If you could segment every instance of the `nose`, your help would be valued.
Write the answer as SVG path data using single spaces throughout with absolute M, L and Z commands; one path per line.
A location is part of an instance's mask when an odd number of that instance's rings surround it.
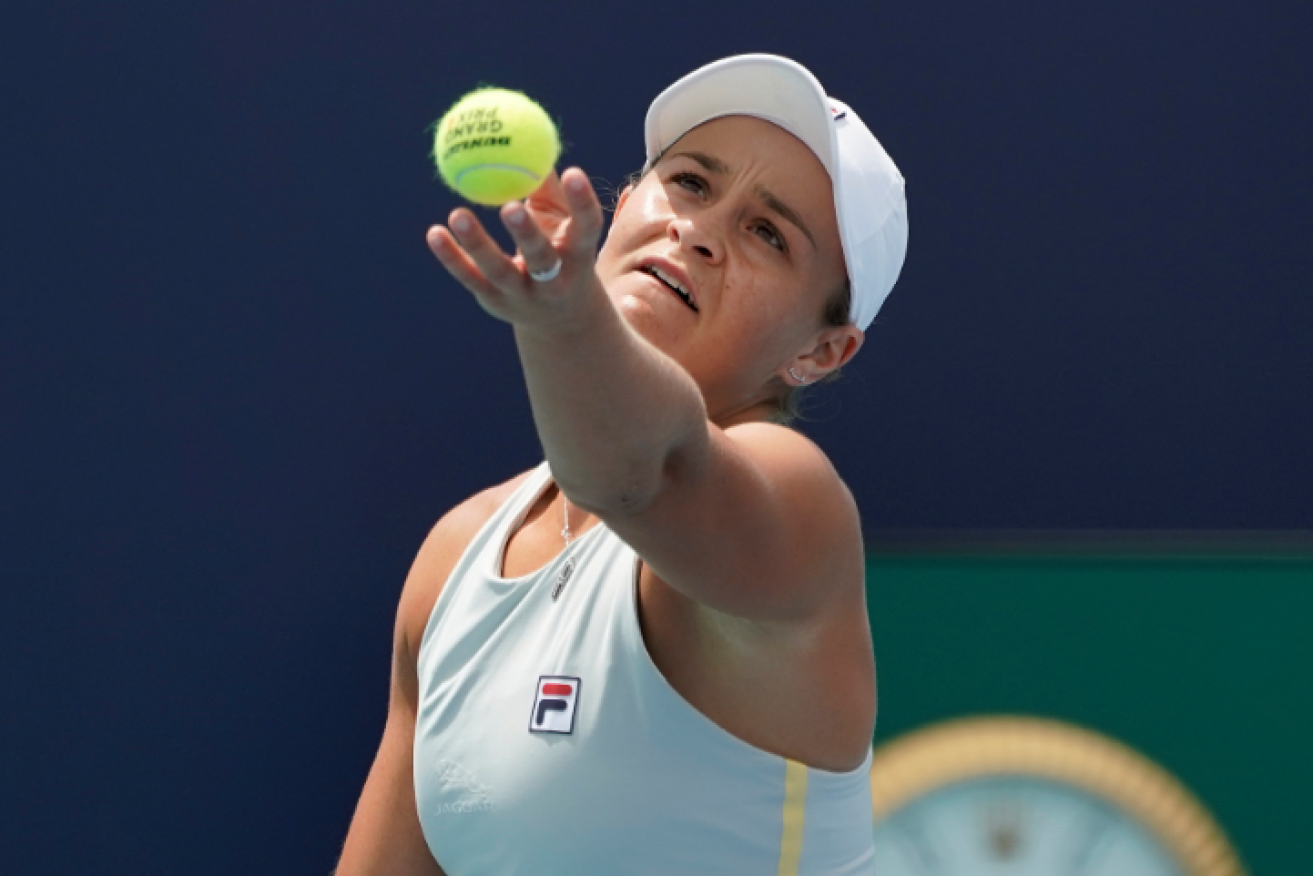
M 718 264 L 723 260 L 725 249 L 722 236 L 716 232 L 714 216 L 709 215 L 709 210 L 694 216 L 685 215 L 672 218 L 667 229 L 668 238 L 682 249 L 686 249 L 699 256 L 710 264 Z

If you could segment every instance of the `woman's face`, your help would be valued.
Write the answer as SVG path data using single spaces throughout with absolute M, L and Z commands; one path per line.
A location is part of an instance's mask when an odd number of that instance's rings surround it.
M 846 276 L 829 175 L 816 157 L 799 139 L 767 121 L 745 116 L 728 116 L 702 124 L 679 139 L 639 183 L 622 194 L 609 234 L 598 257 L 598 273 L 618 309 L 636 331 L 687 369 L 703 391 L 710 417 L 717 422 L 733 421 L 770 404 L 778 378 L 791 366 L 810 383 L 847 361 L 861 344 L 863 334 L 853 326 L 825 326 L 822 317 L 825 302 L 841 288 Z M 686 296 L 671 288 L 670 281 L 682 288 Z

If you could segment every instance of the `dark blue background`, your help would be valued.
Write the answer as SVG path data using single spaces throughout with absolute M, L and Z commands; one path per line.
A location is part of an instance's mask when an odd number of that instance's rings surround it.
M 425 128 L 459 95 L 481 81 L 528 90 L 560 119 L 569 162 L 614 186 L 642 162 L 642 114 L 659 89 L 697 65 L 734 52 L 773 51 L 800 59 L 875 129 L 907 177 L 912 229 L 906 270 L 847 379 L 819 403 L 809 426 L 856 490 L 868 531 L 933 528 L 1313 528 L 1313 379 L 1308 202 L 1313 190 L 1309 7 L 1291 2 L 917 3 L 571 3 L 46 3 L 8 11 L 0 31 L 2 190 L 0 197 L 0 593 L 0 840 L 9 873 L 323 873 L 331 867 L 383 723 L 391 616 L 408 563 L 429 525 L 454 502 L 540 458 L 507 328 L 485 316 L 431 259 L 422 235 L 456 203 L 433 179 Z

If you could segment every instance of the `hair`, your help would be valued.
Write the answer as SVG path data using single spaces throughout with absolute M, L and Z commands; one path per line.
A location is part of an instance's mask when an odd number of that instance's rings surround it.
M 773 379 L 778 385 L 774 400 L 775 410 L 771 417 L 771 421 L 781 425 L 790 425 L 804 417 L 801 406 L 806 392 L 812 387 L 837 380 L 840 376 L 840 369 L 835 369 L 809 386 L 792 386 L 777 378 Z M 821 315 L 821 325 L 827 327 L 841 327 L 851 324 L 850 316 L 852 297 L 850 281 L 846 277 L 841 286 L 826 299 Z M 661 158 L 657 155 L 656 160 L 646 163 L 642 168 L 627 175 L 619 189 L 611 190 L 612 199 L 611 212 L 615 212 L 621 192 L 628 188 L 636 187 Z

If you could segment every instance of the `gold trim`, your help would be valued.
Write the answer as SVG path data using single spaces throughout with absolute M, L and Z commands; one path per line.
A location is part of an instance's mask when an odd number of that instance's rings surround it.
M 919 796 L 954 782 L 987 776 L 1017 774 L 1067 783 L 1114 804 L 1142 823 L 1168 850 L 1189 876 L 1244 876 L 1245 871 L 1221 828 L 1202 805 L 1173 775 L 1126 745 L 1089 730 L 1050 719 L 999 716 L 956 719 L 913 732 L 877 747 L 870 770 L 875 817 L 877 821 Z
M 805 809 L 805 802 L 808 779 L 807 766 L 785 758 L 785 776 L 780 859 L 778 865 L 778 876 L 797 876 L 801 856 Z

